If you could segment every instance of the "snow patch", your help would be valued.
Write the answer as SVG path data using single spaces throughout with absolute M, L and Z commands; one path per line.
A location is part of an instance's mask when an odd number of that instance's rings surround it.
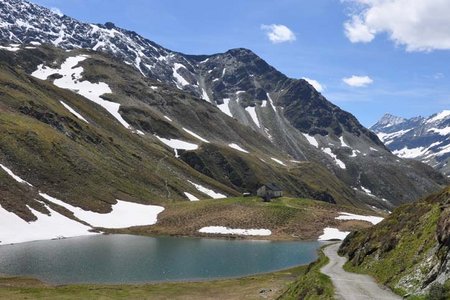
M 335 228 L 327 227 L 325 229 L 324 227 L 323 234 L 317 239 L 320 241 L 325 241 L 334 239 L 343 240 L 344 240 L 346 236 L 351 232 L 347 231 L 341 231 Z
M 199 201 L 199 199 L 195 196 L 187 192 L 184 192 L 184 195 L 191 201 Z
M 50 216 L 39 212 L 28 206 L 31 211 L 37 218 L 37 220 L 32 222 L 27 222 L 16 215 L 16 214 L 9 212 L 0 205 L 0 229 L 0 244 L 20 243 L 30 241 L 56 239 L 66 237 L 72 237 L 86 235 L 92 235 L 97 233 L 90 232 L 91 228 L 90 227 L 68 218 L 51 209 L 51 208 L 45 205 L 50 214 Z
M 181 89 L 185 86 L 190 84 L 189 83 L 182 75 L 178 73 L 178 70 L 181 68 L 187 68 L 183 65 L 178 63 L 174 63 L 173 72 L 173 76 L 176 80 L 177 87 L 180 89 Z
M 39 193 L 40 196 L 53 203 L 61 206 L 67 209 L 73 213 L 75 217 L 95 227 L 110 228 L 126 228 L 134 226 L 152 225 L 156 224 L 158 214 L 164 211 L 164 207 L 153 205 L 146 205 L 135 203 L 118 200 L 116 204 L 112 205 L 112 211 L 106 214 L 102 214 L 90 211 L 86 211 L 80 208 L 75 207 L 60 200 L 43 193 Z
M 270 236 L 271 234 L 271 230 L 265 229 L 234 229 L 222 226 L 209 226 L 199 229 L 199 233 L 218 234 L 242 235 L 251 236 Z
M 271 159 L 281 165 L 286 166 L 286 164 L 280 160 L 275 158 L 271 157 Z
M 195 186 L 196 189 L 202 193 L 205 194 L 214 199 L 217 199 L 226 198 L 227 196 L 223 194 L 214 192 L 214 191 L 205 187 L 201 185 L 188 180 L 189 183 Z
M 341 211 L 340 216 L 336 217 L 336 219 L 341 220 L 360 220 L 369 222 L 375 225 L 382 221 L 384 218 L 381 217 L 371 216 L 358 215 L 344 212 L 342 212 Z
M 302 133 L 303 135 L 308 141 L 311 145 L 317 148 L 318 148 L 319 145 L 316 139 L 312 136 L 305 133 Z
M 64 102 L 60 100 L 60 103 L 71 113 L 79 119 L 87 123 L 89 123 L 84 117 L 74 110 L 74 109 Z
M 250 152 L 244 149 L 238 145 L 234 143 L 232 143 L 228 145 L 229 147 L 245 153 L 249 153 Z
M 337 158 L 337 157 L 332 151 L 330 148 L 323 148 L 322 151 L 328 155 L 333 158 L 336 164 L 337 165 L 342 169 L 346 169 L 346 166 L 344 162 Z
M 222 112 L 231 117 L 233 117 L 233 116 L 230 110 L 229 105 L 230 99 L 228 98 L 224 98 L 223 100 L 223 104 L 216 105 Z
M 13 173 L 10 169 L 5 166 L 1 164 L 0 163 L 0 168 L 1 168 L 10 176 L 16 181 L 22 184 L 25 184 L 31 187 L 34 186 L 32 185 L 18 176 Z
M 341 146 L 343 147 L 352 148 L 347 144 L 346 144 L 343 138 L 343 137 L 342 135 L 339 139 L 341 143 Z
M 209 141 L 203 138 L 197 134 L 185 128 L 182 128 L 184 131 L 196 138 L 206 143 L 209 143 Z
M 92 83 L 88 81 L 81 81 L 83 69 L 82 67 L 75 67 L 81 62 L 90 57 L 86 55 L 79 55 L 79 56 L 67 58 L 65 62 L 61 65 L 60 69 L 54 69 L 46 67 L 42 64 L 37 67 L 39 68 L 30 75 L 42 80 L 46 80 L 51 75 L 56 73 L 63 77 L 54 80 L 54 84 L 58 87 L 71 90 L 99 105 L 105 109 L 125 127 L 130 129 L 131 127 L 122 117 L 119 112 L 120 104 L 104 100 L 100 97 L 105 94 L 112 93 L 112 91 L 108 85 L 102 82 L 96 83 Z
M 256 111 L 256 107 L 254 107 L 248 106 L 250 107 L 246 107 L 245 109 L 249 114 L 255 124 L 260 128 L 261 126 L 259 121 L 258 118 Z

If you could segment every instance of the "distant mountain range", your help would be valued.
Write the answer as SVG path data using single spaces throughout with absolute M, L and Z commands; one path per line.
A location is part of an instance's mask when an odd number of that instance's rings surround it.
M 39 192 L 57 197 L 70 204 L 94 211 L 108 212 L 117 199 L 134 202 L 163 204 L 168 200 L 185 201 L 222 196 L 234 196 L 246 192 L 254 192 L 262 183 L 275 182 L 289 195 L 377 210 L 387 210 L 437 190 L 448 183 L 447 179 L 427 165 L 411 160 L 403 160 L 392 154 L 374 133 L 362 126 L 354 116 L 331 103 L 305 80 L 286 77 L 250 50 L 240 48 L 213 55 L 187 55 L 169 50 L 133 32 L 119 28 L 112 24 L 88 24 L 21 0 L 0 0 L 0 142 L 0 163 L 34 187 L 22 185 L 0 172 L 0 184 L 9 188 L 1 191 L 0 204 L 27 220 L 35 219 L 28 207 L 44 210 Z
M 450 110 L 445 110 L 426 118 L 422 116 L 406 119 L 388 114 L 385 115 L 373 126 L 370 129 L 375 132 L 378 136 L 393 153 L 403 158 L 411 158 L 419 160 L 430 165 L 450 177 Z

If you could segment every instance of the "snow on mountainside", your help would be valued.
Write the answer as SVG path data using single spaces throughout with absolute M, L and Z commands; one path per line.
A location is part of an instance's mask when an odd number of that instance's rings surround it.
M 401 157 L 406 158 L 416 159 L 428 164 L 447 175 L 450 176 L 450 110 L 445 110 L 426 118 L 420 117 L 416 117 L 409 119 L 405 119 L 387 114 L 371 128 L 393 153 Z M 391 119 L 393 122 L 386 121 Z
M 15 50 L 4 57 L 49 84 L 71 90 L 106 109 L 110 117 L 136 132 L 146 141 L 169 148 L 173 157 L 178 158 L 194 170 L 235 191 L 254 190 L 261 180 L 277 179 L 277 183 L 294 195 L 305 195 L 333 203 L 341 197 L 381 208 L 389 208 L 431 192 L 446 182 L 428 166 L 398 159 L 388 151 L 376 135 L 361 125 L 355 117 L 331 103 L 305 80 L 289 78 L 272 67 L 250 50 L 240 48 L 213 55 L 187 55 L 168 50 L 132 32 L 116 27 L 111 22 L 103 25 L 83 23 L 69 17 L 56 14 L 45 8 L 20 0 L 0 0 L 0 40 L 4 47 Z M 174 187 L 170 190 L 166 179 L 164 186 L 160 184 L 152 190 L 175 198 L 192 199 L 193 191 Z M 16 109 L 21 113 L 42 119 L 60 131 L 69 130 L 61 124 L 48 119 L 31 104 Z M 82 122 L 81 116 L 94 127 L 92 108 L 84 105 L 84 112 L 70 106 L 80 116 L 73 115 Z M 346 185 L 343 189 L 339 184 L 331 185 L 328 176 Z M 295 161 L 308 163 L 309 169 Z M 312 166 L 324 166 L 323 172 Z M 303 176 L 315 179 L 307 182 Z M 73 50 L 66 53 L 58 49 Z M 392 119 L 388 124 L 400 121 Z

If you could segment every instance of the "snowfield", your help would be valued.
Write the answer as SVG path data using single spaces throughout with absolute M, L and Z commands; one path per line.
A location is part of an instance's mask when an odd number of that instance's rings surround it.
M 271 235 L 271 231 L 267 229 L 234 229 L 222 226 L 206 226 L 208 227 L 204 227 L 199 230 L 200 233 L 217 234 L 243 235 L 250 236 L 269 236 Z
M 80 208 L 75 207 L 60 200 L 43 193 L 39 193 L 41 197 L 55 204 L 62 206 L 72 212 L 76 218 L 86 222 L 94 227 L 109 228 L 125 228 L 134 226 L 151 225 L 156 224 L 158 214 L 165 210 L 163 207 L 154 205 L 146 205 L 118 200 L 116 204 L 112 206 L 112 210 L 110 213 L 102 214 L 90 211 L 86 211 Z
M 120 104 L 115 102 L 107 101 L 101 98 L 102 95 L 112 93 L 112 91 L 108 85 L 102 82 L 96 83 L 92 83 L 86 80 L 81 81 L 83 69 L 81 66 L 76 67 L 79 63 L 90 57 L 86 55 L 81 55 L 67 58 L 62 64 L 59 69 L 55 69 L 47 67 L 42 64 L 38 66 L 37 70 L 32 73 L 32 76 L 45 81 L 51 74 L 58 74 L 63 77 L 54 80 L 55 85 L 61 88 L 71 90 L 99 105 L 105 109 L 125 127 L 131 130 L 131 126 L 122 117 L 119 112 Z
M 41 213 L 29 207 L 28 207 L 37 218 L 37 220 L 33 222 L 26 222 L 15 214 L 7 211 L 2 207 L 0 205 L 0 245 L 15 243 L 19 243 L 31 241 L 52 239 L 97 234 L 89 231 L 90 227 L 68 218 L 51 209 L 47 205 L 46 207 L 50 212 L 50 216 Z

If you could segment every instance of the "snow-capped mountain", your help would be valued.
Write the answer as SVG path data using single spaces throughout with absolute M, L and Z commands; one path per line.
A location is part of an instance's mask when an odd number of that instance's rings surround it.
M 65 171 L 80 166 L 95 169 L 113 182 L 119 182 L 116 176 L 131 173 L 138 178 L 131 186 L 123 182 L 119 195 L 146 195 L 161 200 L 189 200 L 197 192 L 187 180 L 205 185 L 219 193 L 231 195 L 254 190 L 263 182 L 275 182 L 291 195 L 310 197 L 328 202 L 370 206 L 387 209 L 436 190 L 447 181 L 425 164 L 400 159 L 389 151 L 373 132 L 362 126 L 354 116 L 331 103 L 304 80 L 288 78 L 250 50 L 240 48 L 213 55 L 187 55 L 169 50 L 133 32 L 119 28 L 110 22 L 103 25 L 83 23 L 69 17 L 56 14 L 45 8 L 20 0 L 0 0 L 0 59 L 25 77 L 18 79 L 28 93 L 5 102 L 0 108 L 44 124 L 82 148 L 77 154 L 93 151 L 94 158 L 102 152 L 91 144 L 107 147 L 107 153 L 123 167 L 120 172 L 99 158 L 107 166 L 103 169 L 86 163 L 91 157 L 70 156 L 62 148 Z M 28 158 L 11 149 L 0 149 L 3 161 L 24 170 L 30 170 Z M 75 193 L 76 185 L 54 185 L 46 187 L 61 195 L 72 195 L 76 201 L 83 201 Z M 36 181 L 45 183 L 49 176 L 44 167 L 34 164 Z M 60 174 L 55 182 L 74 179 Z M 134 161 L 140 159 L 151 161 L 141 165 Z M 48 143 L 47 135 L 38 135 Z M 157 166 L 157 175 L 149 166 Z M 138 164 L 127 164 L 128 158 Z M 122 146 L 126 151 L 115 151 Z M 43 96 L 36 100 L 35 93 Z M 136 172 L 137 165 L 143 172 Z
M 386 145 L 397 155 L 404 158 L 411 158 L 416 159 L 428 164 L 441 171 L 446 175 L 450 175 L 450 168 L 449 164 L 450 158 L 450 110 L 445 110 L 427 118 L 421 117 L 416 117 L 409 119 L 397 117 L 387 114 L 371 128 Z

